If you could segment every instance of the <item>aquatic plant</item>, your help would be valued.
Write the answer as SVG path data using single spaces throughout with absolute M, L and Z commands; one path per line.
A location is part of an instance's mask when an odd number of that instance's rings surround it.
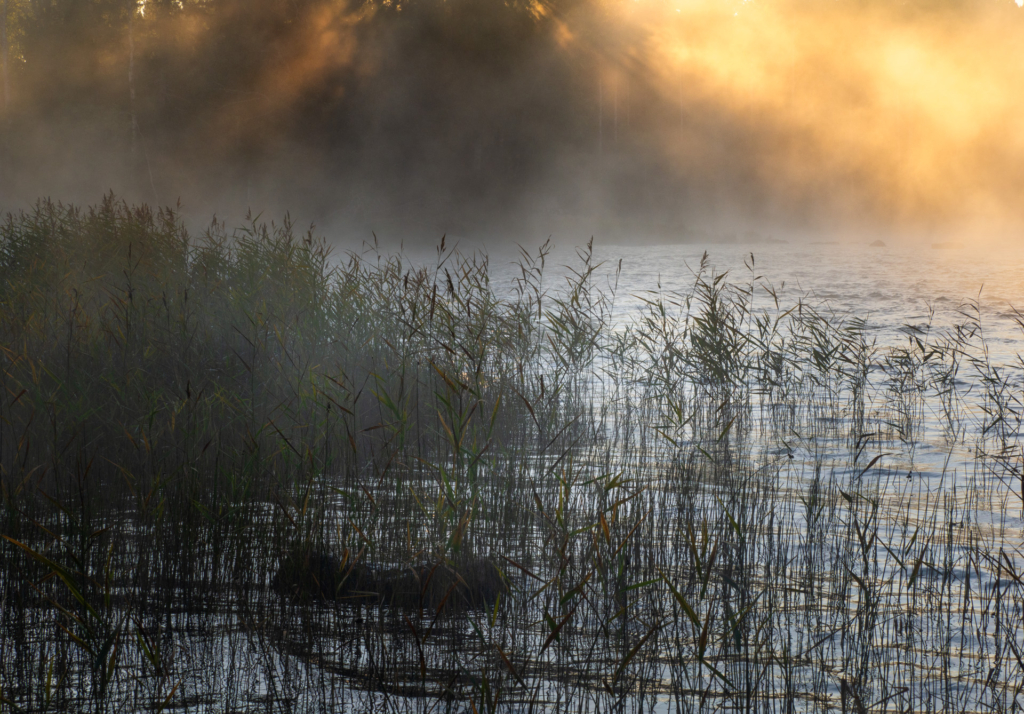
M 639 312 L 621 311 L 614 269 L 598 265 L 589 246 L 554 287 L 546 284 L 548 247 L 524 253 L 515 283 L 497 290 L 485 256 L 463 256 L 441 244 L 432 266 L 374 250 L 333 257 L 324 241 L 286 221 L 190 234 L 173 212 L 125 205 L 110 197 L 88 210 L 44 201 L 0 225 L 0 530 L 0 706 L 13 711 L 388 708 L 490 711 L 741 707 L 746 710 L 1010 709 L 1021 704 L 1024 584 L 1018 511 L 1021 507 L 1020 364 L 996 364 L 987 350 L 980 311 L 966 302 L 958 324 L 907 328 L 901 345 L 875 345 L 863 320 L 798 297 L 791 304 L 749 265 L 743 278 L 716 273 L 708 260 L 695 267 L 689 287 L 643 293 Z M 939 470 L 923 462 L 916 447 L 939 433 L 948 452 Z

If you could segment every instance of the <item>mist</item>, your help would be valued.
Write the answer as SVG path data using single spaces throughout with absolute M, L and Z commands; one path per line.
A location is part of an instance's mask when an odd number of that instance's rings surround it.
M 240 221 L 248 213 L 314 222 L 335 237 L 433 243 L 443 234 L 513 241 L 545 239 L 654 242 L 756 240 L 774 236 L 899 234 L 929 238 L 961 234 L 1013 239 L 1020 229 L 1024 165 L 1024 57 L 1016 47 L 1024 27 L 1024 10 L 1011 0 L 880 2 L 869 0 L 731 0 L 504 2 L 481 0 L 350 2 L 334 0 L 4 0 L 4 84 L 0 178 L 0 209 L 19 209 L 46 195 L 67 202 L 94 202 L 108 190 L 127 200 L 177 206 L 193 221 Z

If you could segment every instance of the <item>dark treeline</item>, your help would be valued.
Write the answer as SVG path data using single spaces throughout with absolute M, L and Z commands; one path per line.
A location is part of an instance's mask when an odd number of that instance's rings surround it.
M 648 209 L 663 197 L 639 190 L 638 178 L 660 168 L 656 152 L 643 153 L 644 140 L 662 121 L 678 121 L 678 107 L 659 107 L 657 93 L 630 73 L 623 34 L 611 37 L 600 18 L 601 9 L 570 0 L 556 4 L 479 0 L 349 3 L 332 0 L 220 0 L 213 2 L 154 0 L 5 0 L 8 42 L 4 184 L 8 203 L 29 202 L 42 193 L 67 198 L 92 196 L 110 188 L 162 204 L 184 199 L 187 208 L 208 216 L 213 211 L 284 206 L 321 216 L 337 209 L 367 228 L 387 217 L 442 230 L 466 230 L 483 216 L 508 217 L 561 183 L 545 208 L 572 214 L 589 210 L 572 180 L 587 176 L 597 156 L 613 153 L 631 140 L 633 162 L 621 169 L 620 209 Z M 609 67 L 622 76 L 601 78 Z

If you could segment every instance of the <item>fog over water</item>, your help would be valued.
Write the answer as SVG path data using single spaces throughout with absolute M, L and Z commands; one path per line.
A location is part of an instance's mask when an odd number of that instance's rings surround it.
M 490 241 L 584 242 L 722 242 L 752 233 L 840 239 L 876 230 L 921 239 L 1018 240 L 1020 223 L 1019 194 L 1024 187 L 1023 60 L 1017 49 L 1024 13 L 1013 0 L 906 1 L 714 0 L 436 0 L 346 2 L 342 0 L 6 0 L 2 34 L 4 65 L 0 209 L 19 208 L 43 196 L 90 203 L 110 189 L 128 200 L 181 206 L 197 226 L 216 215 L 234 225 L 250 210 L 279 218 L 287 211 L 349 245 L 375 235 L 387 243 L 436 242 L 443 233 Z

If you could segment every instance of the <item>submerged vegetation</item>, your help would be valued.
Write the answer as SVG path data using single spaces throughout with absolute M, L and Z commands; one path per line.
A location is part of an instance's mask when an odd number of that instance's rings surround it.
M 430 268 L 372 251 L 336 260 L 314 235 L 256 222 L 230 234 L 219 224 L 191 237 L 173 213 L 107 201 L 86 211 L 44 201 L 0 226 L 0 533 L 0 711 L 321 711 L 339 707 L 415 711 L 795 710 L 1010 711 L 1024 704 L 1024 612 L 1020 366 L 992 363 L 976 304 L 964 303 L 957 324 L 909 326 L 901 345 L 877 346 L 864 321 L 781 295 L 755 273 L 726 277 L 701 264 L 687 290 L 645 293 L 643 310 L 621 313 L 613 271 L 596 264 L 588 247 L 559 285 L 545 282 L 546 248 L 524 253 L 512 286 L 491 286 L 487 259 L 441 249 Z

